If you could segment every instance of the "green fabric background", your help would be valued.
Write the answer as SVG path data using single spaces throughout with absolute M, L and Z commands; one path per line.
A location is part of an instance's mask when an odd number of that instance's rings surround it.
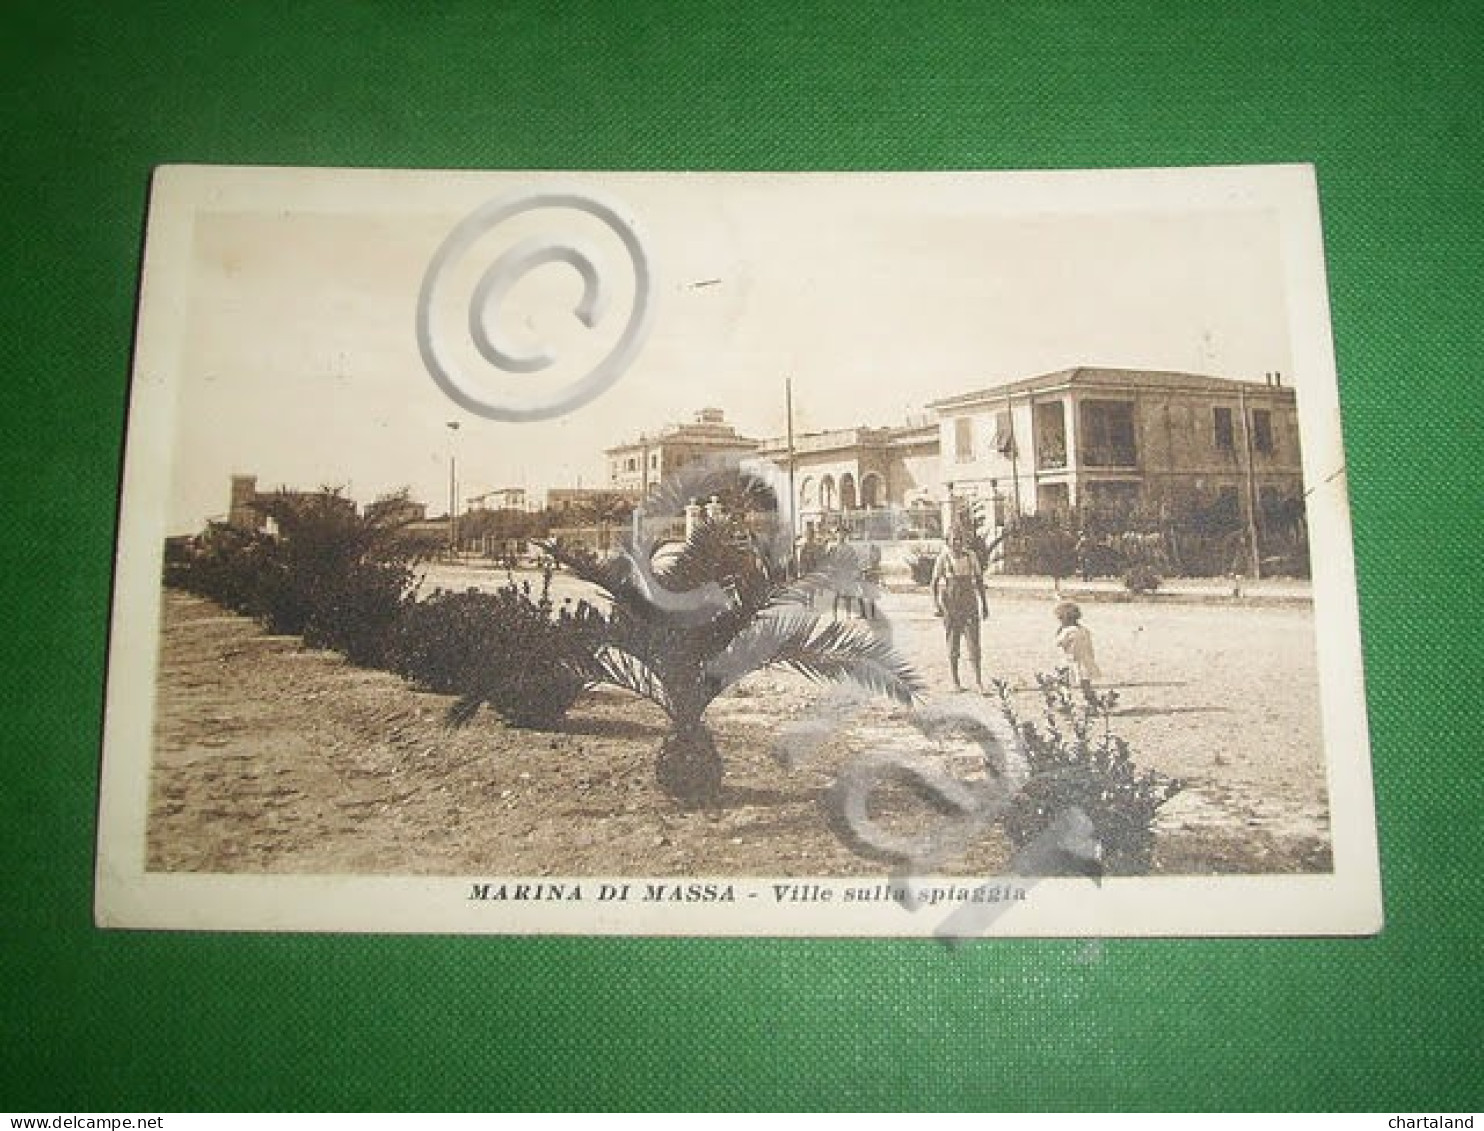
M 1480 562 L 1484 26 L 1477 3 L 1097 2 L 800 5 L 308 3 L 7 4 L 0 48 L 5 162 L 0 305 L 4 714 L 0 946 L 0 1108 L 45 1110 L 309 1107 L 972 1107 L 1461 1109 L 1484 1104 L 1480 960 L 1481 642 L 1474 571 Z M 804 169 L 982 169 L 1311 161 L 1320 174 L 1353 499 L 1388 911 L 1388 929 L 1376 940 L 992 942 L 952 950 L 936 943 L 223 936 L 97 932 L 90 924 L 91 874 L 111 558 L 145 193 L 151 166 L 164 162 L 503 168 Z

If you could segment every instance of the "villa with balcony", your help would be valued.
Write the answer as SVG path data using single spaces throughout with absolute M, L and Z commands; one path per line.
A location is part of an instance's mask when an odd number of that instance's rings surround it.
M 1186 508 L 1209 506 L 1225 499 L 1243 506 L 1302 496 L 1302 476 L 1295 394 L 1276 373 L 1260 381 L 1243 381 L 1173 372 L 1084 367 L 1055 372 L 950 397 L 929 405 L 939 419 L 939 476 L 945 497 L 992 500 L 998 527 L 1014 516 L 1102 503 Z

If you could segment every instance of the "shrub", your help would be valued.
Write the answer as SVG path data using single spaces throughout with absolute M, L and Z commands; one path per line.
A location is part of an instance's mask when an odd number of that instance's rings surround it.
M 1044 575 L 1059 578 L 1070 577 L 1079 568 L 1078 534 L 1072 517 L 1056 512 L 1022 515 L 1013 521 L 1005 537 L 1006 570 L 1010 573 Z
M 494 595 L 473 590 L 462 593 L 439 590 L 422 600 L 410 599 L 405 603 L 395 625 L 387 651 L 387 667 L 422 690 L 442 694 L 454 694 L 469 682 L 466 674 L 476 666 L 493 613 Z
M 352 663 L 380 668 L 385 664 L 389 639 L 409 591 L 411 579 L 408 569 L 400 562 L 356 562 L 343 571 L 325 579 L 320 590 L 311 595 L 303 636 L 306 645 L 340 650 Z
M 807 611 L 813 597 L 832 585 L 827 574 L 811 573 L 791 584 L 789 547 L 754 532 L 778 521 L 763 480 L 737 467 L 730 484 L 714 492 L 722 501 L 721 514 L 697 523 L 679 547 L 643 539 L 609 560 L 575 557 L 555 546 L 552 551 L 574 574 L 602 589 L 612 603 L 600 659 L 603 680 L 650 700 L 667 713 L 671 726 L 656 755 L 655 778 L 669 795 L 685 804 L 711 804 L 718 798 L 725 770 L 722 757 L 704 719 L 714 700 L 750 673 L 766 667 L 784 667 L 818 681 L 851 681 L 907 705 L 921 696 L 921 682 L 906 660 L 871 630 L 849 622 L 826 621 Z
M 1132 761 L 1128 741 L 1111 733 L 1109 716 L 1117 701 L 1117 692 L 1085 696 L 1063 676 L 1037 675 L 1045 707 L 1043 724 L 1018 719 L 1004 681 L 994 683 L 1005 715 L 1023 741 L 1030 777 L 1012 802 L 1004 820 L 1004 830 L 1017 851 L 1032 841 L 1064 810 L 1077 807 L 1090 819 L 1102 847 L 1104 872 L 1115 875 L 1147 874 L 1152 862 L 1154 843 L 1153 821 L 1159 808 L 1183 788 L 1181 783 L 1152 771 L 1140 772 Z
M 938 554 L 930 548 L 915 546 L 909 549 L 906 556 L 906 564 L 914 584 L 921 586 L 930 586 Z
M 256 615 L 261 603 L 262 578 L 272 542 L 270 536 L 254 531 L 245 531 L 223 523 L 215 523 L 166 559 L 165 583 L 205 597 L 234 612 Z
M 382 661 L 387 637 L 404 597 L 411 591 L 417 549 L 406 536 L 407 512 L 395 506 L 381 505 L 358 514 L 353 504 L 331 489 L 308 495 L 280 493 L 260 504 L 261 511 L 276 523 L 280 534 L 269 542 L 261 572 L 258 616 L 273 633 L 302 634 L 309 645 L 343 650 L 355 663 L 378 664 Z
M 449 714 L 454 723 L 467 722 L 485 703 L 513 726 L 551 730 L 565 715 L 579 695 L 600 677 L 595 656 L 602 644 L 606 622 L 604 615 L 586 601 L 554 603 L 550 596 L 551 570 L 546 570 L 538 592 L 529 581 L 511 582 L 494 592 L 435 593 L 422 602 L 408 600 L 401 611 L 388 652 L 391 669 L 425 690 L 460 696 Z
M 1163 581 L 1149 566 L 1140 564 L 1129 568 L 1123 577 L 1123 584 L 1129 592 L 1137 594 L 1155 592 Z
M 395 507 L 370 508 L 364 516 L 335 491 L 327 490 L 311 495 L 280 493 L 261 503 L 260 510 L 278 525 L 277 535 L 218 523 L 170 555 L 165 581 L 214 600 L 230 610 L 254 617 L 272 633 L 302 636 L 309 646 L 340 650 L 354 663 L 376 667 L 384 662 L 387 639 L 412 583 L 416 549 L 404 536 L 406 512 Z

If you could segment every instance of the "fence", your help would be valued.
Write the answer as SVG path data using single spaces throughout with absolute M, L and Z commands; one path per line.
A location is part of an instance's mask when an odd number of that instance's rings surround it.
M 1091 578 L 1124 576 L 1134 569 L 1147 569 L 1162 576 L 1219 576 L 1252 574 L 1250 537 L 1240 515 L 1212 511 L 1177 516 L 1078 511 L 1021 516 L 1006 529 L 1003 551 L 1005 573 Z M 1307 531 L 1302 515 L 1286 504 L 1269 509 L 1257 524 L 1257 544 L 1261 576 L 1309 577 L 1310 573 Z

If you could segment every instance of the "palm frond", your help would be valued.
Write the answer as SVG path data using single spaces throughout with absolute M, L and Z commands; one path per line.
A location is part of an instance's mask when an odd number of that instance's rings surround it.
M 924 693 L 923 681 L 905 658 L 868 628 L 850 623 L 829 621 L 807 614 L 789 612 L 758 618 L 740 632 L 729 646 L 707 664 L 707 674 L 717 694 L 761 666 L 782 666 L 821 682 L 853 682 L 910 707 Z
M 677 593 L 709 591 L 718 585 L 728 598 L 726 605 L 718 608 L 739 627 L 776 601 L 788 583 L 786 557 L 772 555 L 764 541 L 753 534 L 741 536 L 728 523 L 701 523 L 670 558 L 657 567 L 657 576 L 667 591 Z
M 702 628 L 737 604 L 731 588 L 713 580 L 705 580 L 690 586 L 672 584 L 668 569 L 655 567 L 651 559 L 628 547 L 612 558 L 598 559 L 588 554 L 574 553 L 555 543 L 546 543 L 542 548 L 576 576 L 602 589 L 612 601 L 616 611 L 623 610 L 636 619 L 657 625 L 676 624 Z
M 554 540 L 537 543 L 543 551 L 578 578 L 599 588 L 616 603 L 634 603 L 643 601 L 642 592 L 635 583 L 633 564 L 625 554 L 610 558 L 599 558 L 588 553 L 573 551 Z
M 652 668 L 634 653 L 618 646 L 610 645 L 601 649 L 595 657 L 603 681 L 631 692 L 658 705 L 668 714 L 673 716 L 674 706 L 663 681 Z
M 446 717 L 446 724 L 452 728 L 461 728 L 469 724 L 474 719 L 485 700 L 485 696 L 482 692 L 474 691 L 462 695 L 449 707 Z
M 664 478 L 644 505 L 646 513 L 653 515 L 681 516 L 692 501 L 717 497 L 732 510 L 747 513 L 778 510 L 779 501 L 773 488 L 763 474 L 748 460 L 733 452 L 715 452 L 703 456 Z
M 672 556 L 655 564 L 655 575 L 670 589 L 677 592 L 690 591 L 708 582 L 719 582 L 746 566 L 748 555 L 733 542 L 730 531 L 723 522 L 703 521 L 697 523 Z
M 830 573 L 822 570 L 816 570 L 802 575 L 786 585 L 782 585 L 775 589 L 770 603 L 775 606 L 812 604 L 819 596 L 833 593 L 839 586 L 839 579 Z

